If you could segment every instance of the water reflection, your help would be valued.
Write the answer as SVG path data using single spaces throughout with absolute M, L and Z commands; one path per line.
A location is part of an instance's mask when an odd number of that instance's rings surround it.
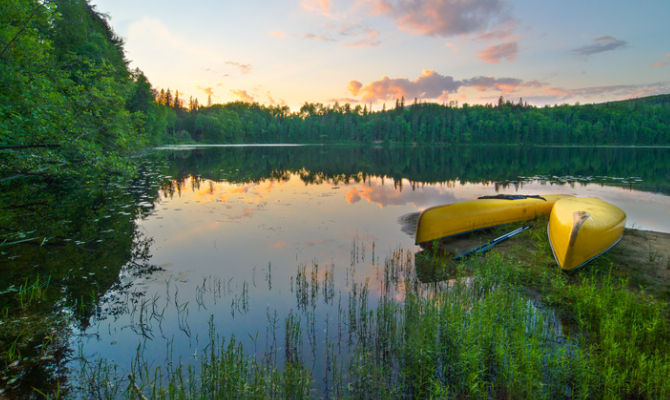
M 421 292 L 446 285 L 444 267 L 422 263 L 426 258 L 415 248 L 411 231 L 403 231 L 398 219 L 432 206 L 498 193 L 561 193 L 596 196 L 618 205 L 628 213 L 628 226 L 670 233 L 670 153 L 669 149 L 534 149 L 509 147 L 435 148 L 399 148 L 307 147 L 245 147 L 156 151 L 146 162 L 151 162 L 134 182 L 110 183 L 97 188 L 12 186 L 3 192 L 3 206 L 16 207 L 2 222 L 11 231 L 33 231 L 47 242 L 43 247 L 37 241 L 2 250 L 2 277 L 18 286 L 27 270 L 52 279 L 53 292 L 32 317 L 57 316 L 61 350 L 55 361 L 34 359 L 39 378 L 26 380 L 28 388 L 38 380 L 56 386 L 50 371 L 69 353 L 75 358 L 68 366 L 77 367 L 77 361 L 103 359 L 126 366 L 139 349 L 157 365 L 171 357 L 196 363 L 211 324 L 219 335 L 235 336 L 256 354 L 280 361 L 298 354 L 311 364 L 334 355 L 318 344 L 327 341 L 341 344 L 340 336 L 355 335 L 356 329 L 338 331 L 349 313 L 360 314 L 361 302 L 368 310 L 384 298 L 404 299 L 407 279 Z M 288 318 L 309 328 L 310 333 L 301 346 L 287 353 L 277 350 L 285 342 L 284 321 Z M 36 199 L 28 212 L 17 203 L 26 198 Z M 73 372 L 58 378 L 59 383 L 78 379 Z M 325 374 L 325 365 L 315 367 L 315 374 Z M 5 294 L 2 305 L 12 303 Z M 360 308 L 348 310 L 351 303 Z

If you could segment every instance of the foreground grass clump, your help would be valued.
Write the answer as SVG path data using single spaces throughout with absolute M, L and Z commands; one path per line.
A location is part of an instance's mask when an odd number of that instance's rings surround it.
M 310 371 L 305 368 L 296 360 L 290 360 L 284 364 L 281 371 L 268 359 L 260 361 L 246 355 L 242 345 L 234 337 L 228 340 L 217 337 L 210 323 L 210 339 L 199 365 L 185 365 L 180 362 L 169 361 L 165 366 L 151 367 L 139 350 L 127 376 L 120 375 L 120 368 L 103 361 L 85 365 L 81 372 L 82 389 L 78 393 L 86 398 L 109 399 L 288 399 L 304 399 L 309 397 L 311 386 Z
M 566 275 L 553 266 L 542 264 L 531 266 L 519 259 L 494 253 L 484 258 L 472 258 L 456 266 L 456 276 L 446 282 L 421 283 L 417 280 L 411 254 L 400 250 L 387 260 L 374 291 L 367 284 L 354 284 L 351 291 L 339 296 L 347 299 L 334 316 L 315 312 L 316 308 L 300 307 L 286 318 L 282 347 L 258 357 L 248 355 L 240 341 L 218 338 L 212 323 L 210 340 L 198 365 L 172 362 L 165 366 L 151 366 L 139 352 L 129 370 L 101 363 L 84 366 L 82 386 L 92 398 L 160 399 L 253 398 L 344 398 L 593 399 L 657 399 L 670 397 L 670 355 L 666 354 L 670 344 L 666 305 L 644 294 L 630 291 L 625 280 L 617 279 L 597 265 L 579 275 Z M 314 318 L 324 318 L 327 327 L 318 358 L 308 349 Z M 310 370 L 316 364 L 324 377 L 315 380 Z M 299 287 L 307 292 L 316 282 L 304 281 Z

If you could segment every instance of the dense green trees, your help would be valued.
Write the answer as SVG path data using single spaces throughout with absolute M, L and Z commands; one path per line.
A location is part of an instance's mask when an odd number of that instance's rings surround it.
M 513 104 L 501 98 L 498 105 L 473 106 L 465 104 L 461 107 L 416 102 L 410 106 L 404 106 L 404 100 L 398 101 L 394 109 L 369 113 L 366 107 L 335 104 L 331 106 L 306 102 L 297 112 L 292 113 L 285 107 L 266 106 L 239 102 L 181 111 L 177 124 L 182 132 L 189 132 L 194 141 L 209 143 L 235 142 L 347 142 L 443 143 L 556 144 L 599 145 L 607 144 L 630 145 L 670 144 L 670 96 L 657 96 L 652 98 L 592 105 L 565 105 L 538 108 L 521 103 Z
M 432 143 L 481 143 L 670 145 L 670 95 L 658 96 L 630 101 L 578 106 L 531 107 L 520 102 L 513 104 L 501 98 L 496 105 L 454 107 L 416 102 L 407 106 L 404 99 L 398 100 L 394 108 L 371 112 L 365 106 L 307 103 L 294 113 L 285 106 L 265 106 L 240 102 L 202 107 L 193 98 L 186 103 L 178 92 L 153 90 L 146 76 L 139 70 L 129 71 L 120 39 L 113 33 L 105 18 L 85 0 L 5 0 L 0 3 L 0 180 L 30 175 L 48 177 L 56 175 L 121 170 L 131 167 L 126 155 L 147 144 L 192 141 L 209 143 L 297 142 Z
M 113 33 L 104 16 L 100 14 L 85 0 L 7 0 L 0 3 L 0 179 L 31 175 L 50 176 L 91 171 L 123 170 L 129 166 L 124 156 L 145 143 L 162 141 L 167 128 L 167 114 L 154 100 L 155 94 L 145 76 L 139 71 L 129 72 L 125 58 L 121 40 Z

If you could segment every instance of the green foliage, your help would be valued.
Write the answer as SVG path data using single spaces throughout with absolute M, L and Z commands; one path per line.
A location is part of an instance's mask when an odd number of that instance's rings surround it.
M 85 0 L 9 0 L 0 4 L 0 123 L 0 180 L 30 175 L 38 175 L 46 178 L 54 176 L 80 174 L 92 171 L 126 171 L 132 168 L 126 156 L 148 142 L 154 141 L 164 135 L 167 116 L 154 101 L 154 93 L 141 71 L 129 72 L 124 57 L 121 40 L 113 34 L 105 18 Z
M 286 318 L 285 362 L 280 362 L 268 355 L 246 356 L 242 344 L 233 337 L 227 341 L 218 337 L 211 322 L 206 354 L 196 366 L 169 361 L 170 368 L 148 365 L 139 351 L 128 378 L 116 375 L 117 367 L 103 363 L 84 365 L 82 372 L 91 397 L 104 398 L 302 398 L 313 397 L 388 399 L 460 398 L 477 399 L 507 398 L 530 399 L 658 399 L 670 396 L 670 358 L 664 350 L 670 345 L 665 306 L 626 288 L 624 284 L 599 274 L 573 279 L 556 268 L 546 269 L 540 265 L 530 266 L 496 253 L 461 264 L 461 271 L 443 284 L 418 285 L 412 272 L 411 253 L 397 250 L 386 260 L 381 280 L 374 288 L 380 292 L 379 304 L 369 309 L 369 286 L 354 284 L 347 294 L 348 306 L 338 308 L 335 330 L 343 334 L 325 340 L 328 392 L 315 391 L 302 351 L 301 340 L 310 336 L 308 324 L 301 324 L 302 317 L 311 318 L 308 311 L 289 314 Z M 305 294 L 321 282 L 303 278 L 311 272 L 299 268 L 297 281 Z M 577 319 L 572 326 L 558 318 L 559 312 Z M 540 290 L 541 296 L 528 297 L 528 289 Z M 100 393 L 111 388 L 115 393 Z M 340 336 L 349 337 L 345 344 Z
M 328 106 L 321 104 L 305 103 L 298 112 L 292 113 L 285 107 L 267 106 L 239 102 L 192 109 L 178 113 L 178 128 L 191 132 L 195 140 L 206 143 L 261 142 L 307 142 L 446 143 L 465 143 L 592 145 L 616 144 L 621 145 L 643 145 L 670 144 L 670 108 L 662 96 L 643 100 L 587 105 L 564 105 L 540 108 L 502 101 L 495 107 L 491 105 L 459 107 L 426 103 L 416 103 L 408 107 L 398 103 L 395 109 L 371 112 L 359 105 L 353 107 L 349 104 Z M 163 104 L 173 104 L 168 90 Z

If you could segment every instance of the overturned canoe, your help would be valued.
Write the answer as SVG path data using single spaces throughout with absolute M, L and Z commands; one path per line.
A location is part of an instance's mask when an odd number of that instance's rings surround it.
M 555 203 L 551 213 L 548 228 L 548 236 L 555 259 L 563 270 L 571 270 L 582 266 L 605 252 L 619 242 L 623 234 L 626 216 L 620 208 L 597 198 L 573 198 L 561 199 Z
M 563 195 L 530 196 L 526 195 L 499 195 L 481 197 L 476 200 L 462 202 L 438 206 L 427 209 L 422 212 L 417 223 L 416 236 L 416 243 L 419 244 L 477 230 L 505 224 L 533 219 L 539 215 L 549 214 L 554 203 L 559 199 L 571 196 Z

